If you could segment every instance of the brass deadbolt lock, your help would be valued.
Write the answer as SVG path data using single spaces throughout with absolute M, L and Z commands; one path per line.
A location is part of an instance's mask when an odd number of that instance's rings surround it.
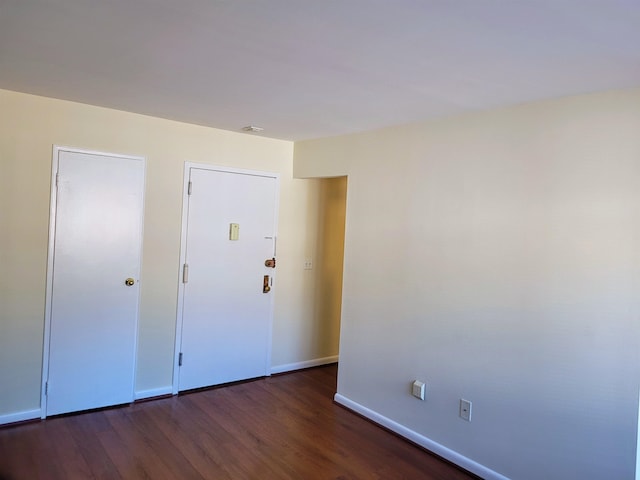
M 276 260 L 274 256 L 273 258 L 265 260 L 265 266 L 269 268 L 275 268 L 276 266 Z
M 125 280 L 125 285 L 129 286 L 133 286 L 135 284 L 135 280 L 132 278 L 130 277 Z

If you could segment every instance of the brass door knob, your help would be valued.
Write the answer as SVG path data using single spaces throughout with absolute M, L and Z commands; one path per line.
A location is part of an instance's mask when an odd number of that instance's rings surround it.
M 125 280 L 125 285 L 129 286 L 133 286 L 135 284 L 135 280 L 132 278 L 130 277 Z

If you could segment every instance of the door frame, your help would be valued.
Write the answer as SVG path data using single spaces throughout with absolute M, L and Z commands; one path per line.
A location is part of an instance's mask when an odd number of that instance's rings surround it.
M 138 280 L 142 279 L 142 251 L 144 235 L 144 204 L 146 188 L 146 157 L 120 154 L 62 146 L 54 144 L 52 150 L 49 221 L 47 265 L 44 325 L 42 367 L 41 394 L 40 406 L 41 410 L 41 419 L 45 419 L 47 411 L 47 397 L 46 386 L 48 379 L 49 371 L 53 283 L 53 278 L 56 232 L 57 202 L 57 184 L 58 160 L 61 152 L 65 152 L 127 159 L 141 161 L 143 170 L 142 199 L 142 206 L 140 232 L 140 276 Z M 140 289 L 138 289 L 134 346 L 134 380 L 131 394 L 132 402 L 134 398 L 135 384 L 137 373 L 137 356 L 139 331 L 140 301 Z
M 176 316 L 176 330 L 175 335 L 172 394 L 176 395 L 179 391 L 179 355 L 182 342 L 183 320 L 184 287 L 182 266 L 186 263 L 186 253 L 188 228 L 190 168 L 244 175 L 249 175 L 272 178 L 276 181 L 276 190 L 274 222 L 274 252 L 276 248 L 280 192 L 280 173 L 243 169 L 185 161 L 184 165 L 181 228 L 180 259 L 177 272 L 178 286 Z M 264 376 L 270 376 L 270 372 L 273 337 L 274 295 L 270 295 L 268 322 L 268 333 L 269 341 L 267 347 L 267 368 Z

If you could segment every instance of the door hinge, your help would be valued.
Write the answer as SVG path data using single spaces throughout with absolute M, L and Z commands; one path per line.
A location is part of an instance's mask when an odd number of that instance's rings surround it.
M 49 381 L 45 382 L 45 396 L 48 395 L 48 382 Z
M 59 173 L 56 173 L 55 182 L 55 186 L 58 187 L 59 181 Z
M 188 270 L 189 268 L 187 263 L 186 262 L 183 266 L 183 278 L 182 280 L 184 284 L 188 283 Z
M 191 195 L 192 193 L 192 183 L 191 179 L 188 183 L 188 192 L 187 190 L 188 195 Z
M 178 366 L 182 366 L 183 358 L 183 353 L 181 352 L 179 353 L 178 362 Z

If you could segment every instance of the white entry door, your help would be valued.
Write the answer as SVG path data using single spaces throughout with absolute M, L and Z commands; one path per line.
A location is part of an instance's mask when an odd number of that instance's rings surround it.
M 182 288 L 181 335 L 176 362 L 178 370 L 178 390 L 186 390 L 268 375 L 270 366 L 272 302 L 272 281 L 275 269 L 265 265 L 266 260 L 275 258 L 276 203 L 278 190 L 277 175 L 188 166 L 189 184 L 187 200 L 186 236 L 183 240 L 184 271 Z
M 48 356 L 45 360 L 43 393 L 47 416 L 125 403 L 133 400 L 138 311 L 145 159 L 79 151 L 56 147 L 54 151 L 51 236 L 48 290 Z

